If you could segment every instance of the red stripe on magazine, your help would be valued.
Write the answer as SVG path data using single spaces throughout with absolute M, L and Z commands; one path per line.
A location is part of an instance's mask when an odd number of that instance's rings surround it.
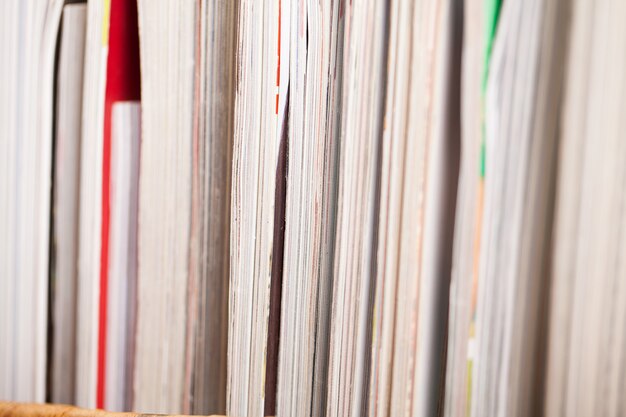
M 105 399 L 106 365 L 108 282 L 109 237 L 110 205 L 111 126 L 112 105 L 117 101 L 139 100 L 140 94 L 139 48 L 138 31 L 137 8 L 137 1 L 122 0 L 111 0 L 109 35 L 109 48 L 107 65 L 103 144 L 102 220 L 101 231 L 100 285 L 97 368 L 96 408 L 104 408 Z

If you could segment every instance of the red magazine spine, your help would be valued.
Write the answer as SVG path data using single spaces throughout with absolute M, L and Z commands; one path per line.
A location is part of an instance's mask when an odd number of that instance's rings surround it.
M 96 407 L 102 409 L 105 403 L 107 326 L 108 284 L 110 200 L 110 183 L 112 115 L 112 107 L 115 102 L 119 101 L 140 100 L 140 78 L 137 4 L 136 0 L 110 0 L 109 45 L 107 64 L 103 142 L 102 211 L 101 238 L 99 317 L 98 330 L 97 378 L 96 393 Z

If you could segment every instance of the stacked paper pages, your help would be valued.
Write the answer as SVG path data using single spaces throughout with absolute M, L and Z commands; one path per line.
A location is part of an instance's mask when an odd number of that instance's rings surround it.
M 626 363 L 626 139 L 626 55 L 626 2 L 612 0 L 2 0 L 0 8 L 0 182 L 0 401 L 47 402 L 138 413 L 296 417 L 452 417 L 623 416 Z

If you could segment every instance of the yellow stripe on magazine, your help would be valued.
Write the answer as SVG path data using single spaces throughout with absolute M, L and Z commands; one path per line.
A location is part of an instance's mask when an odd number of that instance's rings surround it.
M 104 0 L 103 8 L 104 8 L 102 27 L 102 45 L 107 47 L 108 43 L 109 34 L 110 8 L 110 0 Z

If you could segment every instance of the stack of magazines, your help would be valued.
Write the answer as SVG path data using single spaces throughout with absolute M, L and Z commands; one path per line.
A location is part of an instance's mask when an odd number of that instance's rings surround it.
M 0 208 L 0 401 L 53 402 L 108 410 L 168 414 L 220 414 L 236 417 L 451 417 L 622 416 L 626 407 L 626 105 L 626 2 L 612 0 L 0 0 Z

